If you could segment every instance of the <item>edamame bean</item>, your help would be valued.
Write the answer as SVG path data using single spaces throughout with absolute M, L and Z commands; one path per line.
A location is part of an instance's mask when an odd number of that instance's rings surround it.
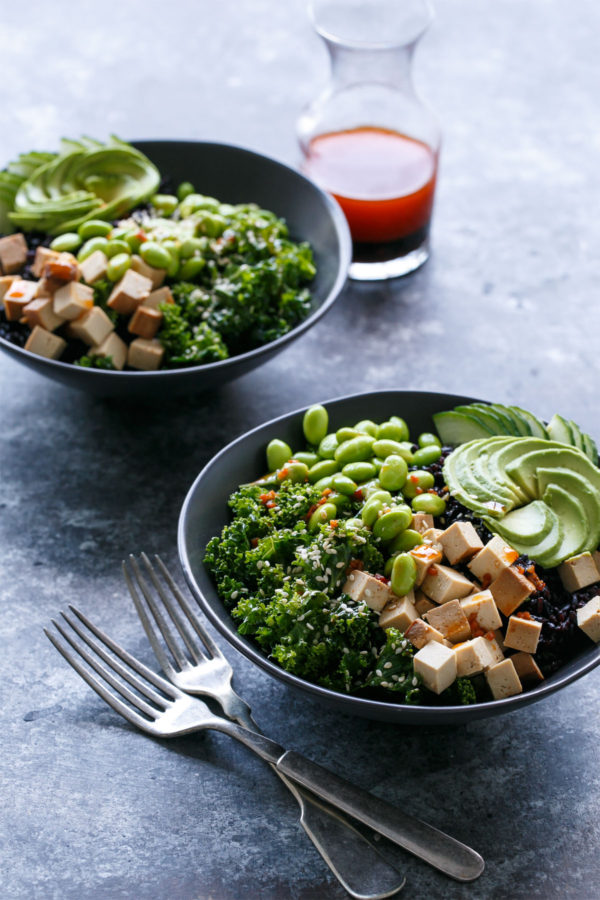
M 404 419 L 400 417 L 396 416 L 391 416 L 389 420 L 391 424 L 394 424 L 400 427 L 405 435 L 402 439 L 404 441 L 408 441 L 410 436 L 408 426 Z
M 204 235 L 210 238 L 220 237 L 223 233 L 227 226 L 226 220 L 221 216 L 217 214 L 206 212 L 202 216 L 198 221 L 196 227 L 196 235 Z
M 381 470 L 384 461 L 377 457 L 372 457 L 370 461 L 369 461 L 375 468 L 378 474 Z
M 328 429 L 328 423 L 329 417 L 326 409 L 320 405 L 312 405 L 305 413 L 303 419 L 303 433 L 308 443 L 312 445 L 319 445 L 322 440 L 326 437 Z
M 313 487 L 317 490 L 322 492 L 328 489 L 332 489 L 332 475 L 326 476 L 320 479 L 314 483 Z
M 381 486 L 378 479 L 374 478 L 366 482 L 359 484 L 357 490 L 360 490 L 362 495 L 365 500 L 370 499 L 371 495 L 381 489 Z
M 357 489 L 357 485 L 355 481 L 341 473 L 332 476 L 332 486 L 334 490 L 345 495 L 351 495 L 355 493 Z
M 349 503 L 348 497 L 342 493 L 334 490 L 327 496 L 327 502 L 334 504 L 337 510 L 341 509 Z
M 105 237 L 111 233 L 112 229 L 112 224 L 102 220 L 88 220 L 80 225 L 78 229 L 78 234 L 82 240 L 87 240 L 94 237 Z
M 391 491 L 399 491 L 405 483 L 408 473 L 408 466 L 405 460 L 401 456 L 395 455 L 390 455 L 385 460 L 379 472 L 379 479 L 382 487 Z
M 384 505 L 382 501 L 376 498 L 375 499 L 371 498 L 363 507 L 360 514 L 363 522 L 367 527 L 372 527 L 384 507 Z
M 391 574 L 394 562 L 398 554 L 396 553 L 387 560 L 384 567 L 384 575 L 389 578 Z
M 421 466 L 427 466 L 437 461 L 441 456 L 441 449 L 439 446 L 431 444 L 419 449 L 413 454 L 413 464 Z
M 384 505 L 388 505 L 392 503 L 392 497 L 390 493 L 385 490 L 377 489 L 372 491 L 368 499 L 370 500 L 375 499 L 380 500 Z
M 401 552 L 406 552 L 423 543 L 422 535 L 418 532 L 412 529 L 407 528 L 397 535 L 387 551 L 394 555 Z M 409 519 L 409 524 L 412 517 L 412 513 Z
M 104 251 L 108 242 L 105 237 L 97 236 L 91 238 L 84 243 L 77 254 L 77 260 L 81 262 L 88 258 L 91 254 L 97 250 L 101 250 Z
M 332 503 L 327 502 L 316 509 L 310 517 L 308 525 L 309 531 L 315 531 L 319 526 L 336 518 L 337 514 L 336 506 Z
M 404 509 L 392 509 L 382 514 L 375 522 L 373 526 L 373 532 L 374 536 L 388 542 L 393 539 L 406 528 L 406 513 Z
M 205 268 L 206 260 L 200 257 L 193 257 L 186 260 L 180 267 L 178 273 L 179 277 L 184 280 L 191 280 L 194 278 Z
M 150 266 L 159 269 L 165 269 L 169 266 L 170 260 L 169 252 L 158 242 L 149 240 L 142 244 L 139 251 L 141 258 Z
M 441 448 L 441 442 L 438 436 L 433 433 L 428 432 L 424 432 L 419 435 L 417 443 L 421 449 L 426 446 L 435 445 Z
M 406 596 L 413 588 L 416 582 L 417 572 L 416 563 L 413 557 L 407 553 L 400 553 L 395 559 L 392 567 L 391 576 L 391 586 L 392 590 L 397 596 L 402 597 Z
M 205 238 L 189 238 L 181 242 L 179 250 L 180 259 L 186 259 L 192 257 L 196 253 L 203 253 L 207 250 L 209 241 Z
M 218 210 L 219 206 L 218 201 L 214 198 L 199 194 L 193 193 L 189 193 L 180 203 L 180 212 L 182 217 L 190 216 L 193 213 L 202 210 Z
M 361 433 L 365 433 L 375 437 L 377 436 L 377 431 L 378 427 L 376 423 L 370 420 L 362 420 L 354 426 L 355 430 Z
M 132 253 L 138 253 L 142 244 L 144 240 L 142 233 L 143 232 L 131 230 L 130 232 L 123 236 L 126 241 L 129 245 Z
M 186 199 L 190 195 L 195 193 L 195 189 L 192 183 L 188 181 L 185 181 L 180 184 L 177 190 L 177 197 L 180 202 Z
M 358 483 L 363 482 L 375 477 L 377 473 L 376 467 L 369 461 L 349 463 L 342 467 L 342 474 Z
M 82 242 L 82 240 L 78 234 L 73 232 L 68 232 L 55 237 L 50 245 L 50 249 L 60 252 L 72 252 L 78 249 Z
M 135 230 L 128 226 L 119 226 L 112 229 L 110 235 L 110 239 L 125 239 L 126 236 L 135 233 Z
M 366 432 L 339 445 L 335 451 L 335 457 L 339 462 L 342 467 L 349 463 L 368 460 L 372 455 L 372 447 L 374 442 L 374 438 Z
M 179 269 L 179 248 L 178 243 L 174 240 L 165 240 L 162 245 L 168 252 L 170 256 L 170 262 L 166 270 L 167 276 L 174 277 L 177 273 Z
M 107 243 L 104 252 L 109 259 L 117 255 L 122 254 L 131 255 L 131 250 L 127 242 L 121 239 L 115 239 L 111 238 Z
M 362 433 L 353 428 L 347 427 L 341 427 L 336 433 L 337 440 L 340 444 L 355 437 L 359 436 Z
M 440 516 L 445 512 L 446 506 L 446 501 L 438 495 L 434 493 L 423 493 L 413 499 L 411 503 L 412 509 L 416 512 L 421 512 L 430 514 L 434 516 Z
M 424 470 L 415 470 L 409 472 L 408 476 L 402 490 L 403 495 L 407 498 L 411 499 L 433 487 L 435 479 L 432 473 Z
M 306 451 L 301 451 L 293 454 L 293 459 L 300 462 L 304 463 L 310 468 L 318 462 L 319 462 L 318 454 Z
M 319 456 L 325 459 L 330 459 L 334 458 L 336 449 L 337 449 L 339 443 L 335 434 L 333 433 L 329 433 L 319 442 L 318 451 Z
M 315 483 L 324 477 L 331 476 L 339 471 L 339 465 L 337 461 L 333 459 L 324 459 L 315 464 L 309 469 L 308 476 L 310 482 Z
M 290 481 L 293 483 L 301 483 L 306 481 L 308 477 L 308 466 L 302 462 L 290 461 L 285 463 L 283 468 L 280 469 L 277 476 L 279 481 Z
M 119 281 L 130 267 L 131 263 L 131 255 L 128 253 L 121 253 L 111 258 L 108 263 L 106 273 L 108 279 L 113 282 Z
M 400 442 L 386 438 L 374 442 L 373 447 L 373 453 L 380 458 L 385 460 L 389 455 L 396 455 L 402 457 L 409 464 L 411 464 L 413 455 L 412 450 L 412 445 L 408 442 Z
M 281 468 L 287 462 L 291 459 L 292 453 L 290 446 L 284 441 L 277 439 L 272 439 L 267 446 L 266 453 L 267 467 L 269 471 L 274 471 Z
M 352 530 L 358 530 L 363 528 L 363 524 L 362 519 L 354 517 L 345 520 L 346 528 Z
M 388 421 L 379 425 L 377 433 L 378 440 L 389 439 L 400 442 L 408 441 L 408 430 L 406 423 L 398 421 Z
M 163 216 L 171 216 L 175 211 L 178 205 L 178 199 L 175 195 L 161 194 L 156 194 L 151 198 L 151 202 L 155 209 Z

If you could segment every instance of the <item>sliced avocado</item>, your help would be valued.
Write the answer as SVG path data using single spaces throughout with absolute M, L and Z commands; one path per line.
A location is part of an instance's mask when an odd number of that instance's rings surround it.
M 445 411 L 433 415 L 433 420 L 442 443 L 452 446 L 456 446 L 475 439 L 488 437 L 493 433 L 474 419 L 464 414 L 453 411 Z
M 583 507 L 587 521 L 587 533 L 586 546 L 590 549 L 595 549 L 600 542 L 600 490 L 594 487 L 588 478 L 573 470 L 562 467 L 550 468 L 540 467 L 537 471 L 537 480 L 539 489 L 542 496 L 550 485 L 558 485 L 578 500 Z
M 558 414 L 554 414 L 552 418 L 546 427 L 547 433 L 551 439 L 568 445 L 575 446 L 575 443 L 570 425 L 563 417 Z
M 519 433 L 510 415 L 507 415 L 504 411 L 504 407 L 500 404 L 493 403 L 489 405 L 488 412 L 500 420 L 503 426 L 503 434 L 518 436 Z
M 483 519 L 491 530 L 497 532 L 502 537 L 513 547 L 521 552 L 529 552 L 530 545 L 539 545 L 550 533 L 553 527 L 555 517 L 549 507 L 542 500 L 535 500 L 527 505 L 511 511 L 501 520 Z
M 485 417 L 484 421 L 494 423 L 494 433 L 500 435 L 508 435 L 513 434 L 512 423 L 504 416 L 498 412 L 493 404 L 474 403 L 473 408 L 477 415 L 481 415 Z
M 530 436 L 530 431 L 523 419 L 513 413 L 511 408 L 501 404 L 493 404 L 493 408 L 500 414 L 504 415 L 511 421 L 513 428 L 513 433 L 517 436 Z
M 544 439 L 548 438 L 546 429 L 543 423 L 534 414 L 529 411 L 519 407 L 511 406 L 510 409 L 516 414 L 520 414 L 527 422 L 532 436 Z
M 577 424 L 573 420 L 569 420 L 568 424 L 570 428 L 573 439 L 573 444 L 579 449 L 585 452 L 584 442 L 583 438 L 583 434 Z
M 590 462 L 588 458 L 580 451 L 573 447 L 568 447 L 562 444 L 554 442 L 543 442 L 543 450 L 535 449 L 512 461 L 506 465 L 506 472 L 525 489 L 533 499 L 538 498 L 541 494 L 538 487 L 537 478 L 537 468 L 552 468 L 563 467 L 577 472 L 588 480 L 596 491 L 600 491 L 600 470 Z
M 511 437 L 506 437 L 497 440 L 492 444 L 490 441 L 486 447 L 481 448 L 480 453 L 489 457 L 487 463 L 491 478 L 497 484 L 503 484 L 510 490 L 514 499 L 513 506 L 519 506 L 527 503 L 530 498 L 527 492 L 513 479 L 506 472 L 504 461 L 510 448 L 514 446 L 515 438 Z M 521 441 L 521 438 L 516 439 Z
M 492 446 L 510 439 L 503 436 L 496 436 L 481 440 L 474 440 L 462 445 L 446 458 L 444 465 L 444 476 L 451 494 L 470 509 L 481 515 L 502 516 L 516 504 L 516 498 L 502 484 L 496 485 L 488 475 L 484 478 L 477 468 L 479 458 L 483 447 Z
M 471 417 L 474 417 L 482 423 L 492 435 L 504 435 L 506 432 L 501 419 L 490 411 L 489 405 L 480 404 L 478 407 L 473 404 L 468 406 L 459 406 L 455 410 Z
M 550 484 L 545 490 L 542 499 L 556 515 L 562 523 L 563 529 L 563 536 L 558 548 L 554 551 L 539 552 L 539 548 L 534 554 L 532 551 L 532 558 L 545 568 L 552 568 L 558 565 L 566 559 L 578 553 L 585 548 L 587 535 L 587 519 L 582 505 L 578 499 L 556 484 Z
M 563 444 L 532 437 L 528 438 L 520 437 L 513 439 L 511 444 L 499 449 L 497 463 L 498 468 L 505 473 L 505 477 L 510 479 L 518 485 L 529 499 L 538 499 L 539 495 L 535 478 L 535 465 L 528 467 L 524 472 L 519 464 L 520 458 L 532 454 L 544 453 L 553 448 L 566 449 Z M 532 456 L 531 462 L 536 463 Z
M 585 450 L 584 451 L 592 463 L 597 466 L 599 461 L 598 456 L 598 450 L 595 442 L 591 436 L 587 433 L 583 433 L 584 446 Z

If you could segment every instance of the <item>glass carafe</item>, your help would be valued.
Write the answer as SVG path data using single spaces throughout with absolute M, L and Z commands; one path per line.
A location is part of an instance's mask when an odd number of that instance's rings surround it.
M 303 112 L 298 123 L 298 135 L 304 158 L 302 170 L 338 200 L 348 220 L 353 240 L 353 260 L 349 275 L 358 280 L 377 280 L 402 276 L 420 267 L 429 256 L 429 238 L 440 143 L 440 130 L 435 116 L 415 93 L 410 71 L 415 47 L 434 17 L 428 0 L 310 0 L 309 10 L 315 29 L 327 46 L 331 63 L 331 80 L 323 92 Z

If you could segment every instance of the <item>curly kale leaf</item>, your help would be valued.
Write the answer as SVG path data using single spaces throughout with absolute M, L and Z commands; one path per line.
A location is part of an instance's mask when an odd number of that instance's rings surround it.
M 94 282 L 93 286 L 94 298 L 94 305 L 99 306 L 114 324 L 118 321 L 118 313 L 112 308 L 107 305 L 108 299 L 115 285 L 110 280 L 102 279 Z
M 106 370 L 116 370 L 114 365 L 112 356 L 105 356 L 107 357 L 83 355 L 78 359 L 74 361 L 74 365 L 86 368 L 92 368 Z
M 450 686 L 439 695 L 439 702 L 449 705 L 468 705 L 476 703 L 481 699 L 478 695 L 477 685 L 474 679 L 462 677 L 458 677 Z
M 394 628 L 389 628 L 386 632 L 386 640 L 374 662 L 372 669 L 366 681 L 366 686 L 373 688 L 384 688 L 389 691 L 403 694 L 402 702 L 409 703 L 419 703 L 422 697 L 422 692 L 420 686 L 420 678 L 414 673 L 413 664 L 414 648 L 401 632 Z
M 167 368 L 208 363 L 228 358 L 229 354 L 221 335 L 205 322 L 193 324 L 186 318 L 182 309 L 175 304 L 161 304 L 160 308 L 163 314 L 163 323 L 158 336 L 165 350 L 164 364 Z

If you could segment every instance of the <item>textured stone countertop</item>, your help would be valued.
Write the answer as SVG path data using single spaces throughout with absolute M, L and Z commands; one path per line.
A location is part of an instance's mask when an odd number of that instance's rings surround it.
M 394 387 L 446 390 L 524 406 L 545 417 L 560 411 L 599 437 L 599 245 L 600 59 L 597 48 L 600 8 L 589 0 L 508 0 L 494 4 L 446 0 L 416 59 L 417 86 L 441 115 L 444 141 L 431 262 L 413 278 L 380 287 L 350 287 L 323 321 L 269 364 L 214 393 L 154 407 L 129 407 L 88 397 L 44 380 L 4 355 L 0 358 L 1 747 L 0 895 L 17 900 L 132 898 L 139 900 L 341 900 L 345 895 L 302 832 L 294 803 L 266 766 L 229 738 L 212 733 L 159 744 L 128 727 L 61 661 L 41 629 L 64 604 L 76 602 L 125 645 L 151 663 L 151 655 L 121 581 L 120 561 L 127 552 L 158 551 L 177 568 L 176 531 L 179 508 L 192 479 L 215 451 L 250 427 L 287 410 L 347 392 Z M 325 78 L 326 55 L 306 21 L 302 0 L 247 0 L 105 3 L 33 3 L 1 5 L 0 108 L 2 162 L 26 148 L 54 148 L 61 135 L 206 138 L 238 142 L 295 163 L 294 119 Z M 474 885 L 455 884 L 399 850 L 393 858 L 407 874 L 406 898 L 487 900 L 590 900 L 600 894 L 598 670 L 548 700 L 509 715 L 462 727 L 414 730 L 340 715 L 288 690 L 239 656 L 219 638 L 236 670 L 236 682 L 266 732 L 476 847 L 486 859 L 486 872 Z

